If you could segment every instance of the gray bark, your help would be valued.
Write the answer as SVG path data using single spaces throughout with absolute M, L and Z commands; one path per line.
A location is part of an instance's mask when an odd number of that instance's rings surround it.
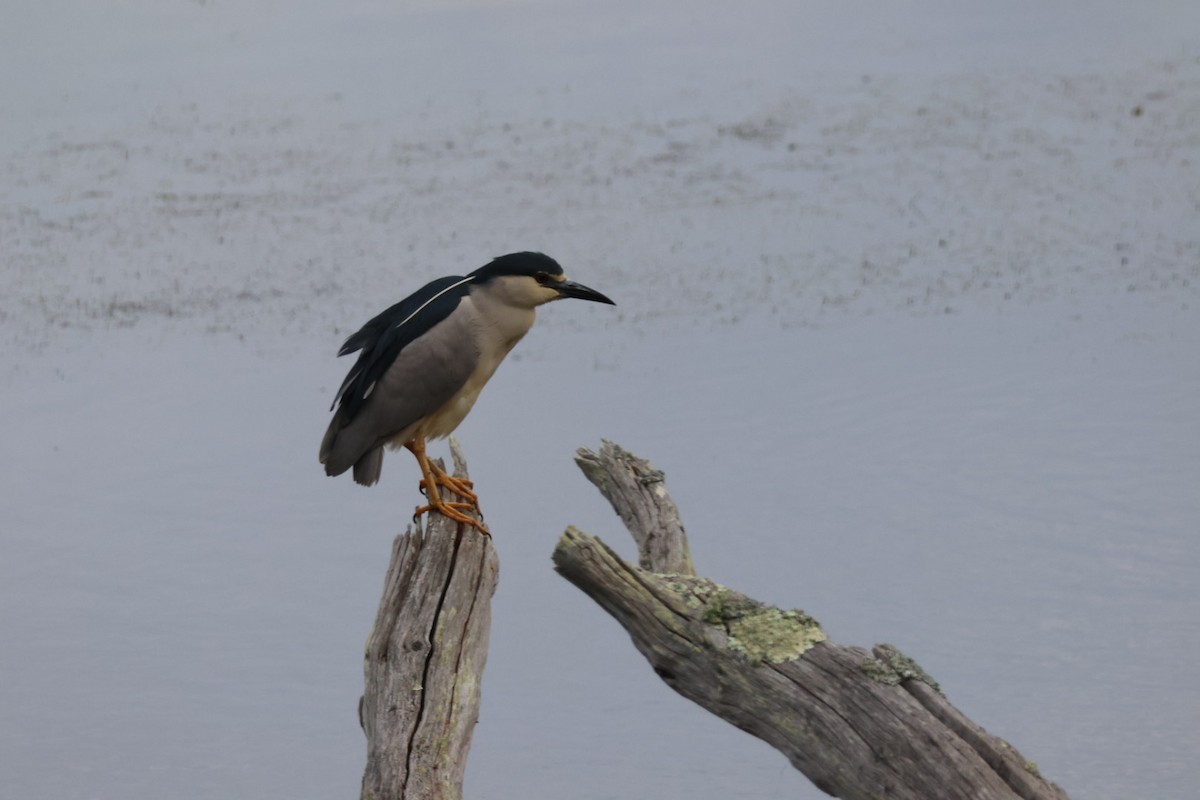
M 490 624 L 490 602 L 498 581 L 498 560 L 490 539 L 472 527 L 459 524 L 431 511 L 423 528 L 416 524 L 395 539 L 377 617 L 367 642 L 364 660 L 365 689 L 359 707 L 360 722 L 367 739 L 367 761 L 360 794 L 363 800 L 459 800 L 467 755 L 478 714 L 482 673 L 486 659 Z M 465 465 L 452 441 L 456 475 L 466 477 Z
M 670 687 L 723 719 L 771 744 L 825 793 L 848 800 L 958 798 L 981 800 L 1067 800 L 1065 791 L 1038 775 L 1037 768 L 1006 742 L 986 732 L 951 705 L 928 675 L 891 645 L 878 645 L 872 651 L 830 642 L 816 621 L 801 611 L 769 607 L 693 573 L 682 524 L 658 473 L 648 463 L 605 441 L 599 454 L 581 449 L 575 459 L 588 478 L 607 496 L 638 542 L 642 567 L 629 565 L 599 539 L 569 527 L 552 555 L 557 570 L 618 620 L 657 673 Z
M 648 462 L 607 442 L 598 453 L 582 448 L 577 451 L 575 462 L 612 506 L 633 537 L 639 548 L 639 564 L 642 569 L 663 573 L 694 574 L 688 543 L 676 506 L 667 493 L 663 484 L 665 476 Z M 653 502 L 647 502 L 643 495 L 649 495 Z

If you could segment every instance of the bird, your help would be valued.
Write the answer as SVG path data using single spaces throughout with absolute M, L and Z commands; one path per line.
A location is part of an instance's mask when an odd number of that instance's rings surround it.
M 432 281 L 368 321 L 342 344 L 337 356 L 360 353 L 336 394 L 329 410 L 334 412 L 320 445 L 319 460 L 328 476 L 338 476 L 351 469 L 355 483 L 370 487 L 380 479 L 384 449 L 406 448 L 415 456 L 423 476 L 419 486 L 428 503 L 417 508 L 414 519 L 431 510 L 490 535 L 482 521 L 464 512 L 480 510 L 471 481 L 450 475 L 426 456 L 426 440 L 446 437 L 458 427 L 501 362 L 533 326 L 538 305 L 570 297 L 615 306 L 614 301 L 596 290 L 567 279 L 559 262 L 542 253 L 525 251 L 499 256 L 465 276 L 446 276 Z M 444 487 L 461 500 L 445 501 L 438 487 Z

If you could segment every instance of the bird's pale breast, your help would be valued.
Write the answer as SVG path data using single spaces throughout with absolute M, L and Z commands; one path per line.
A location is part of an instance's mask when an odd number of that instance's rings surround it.
M 420 427 L 423 434 L 429 438 L 442 438 L 453 432 L 470 411 L 483 388 L 507 355 L 531 327 L 535 318 L 534 310 L 493 303 L 483 308 L 474 296 L 463 299 L 464 311 L 470 314 L 470 331 L 478 352 L 475 367 L 460 391 L 438 410 L 426 417 Z

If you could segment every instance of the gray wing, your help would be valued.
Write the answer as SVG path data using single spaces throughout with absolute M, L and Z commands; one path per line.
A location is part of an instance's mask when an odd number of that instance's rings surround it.
M 433 329 L 404 347 L 376 382 L 366 390 L 366 400 L 348 425 L 339 413 L 334 415 L 321 446 L 321 461 L 330 475 L 341 474 L 364 455 L 400 434 L 410 435 L 422 420 L 445 406 L 466 383 L 480 358 L 466 318 L 448 318 Z

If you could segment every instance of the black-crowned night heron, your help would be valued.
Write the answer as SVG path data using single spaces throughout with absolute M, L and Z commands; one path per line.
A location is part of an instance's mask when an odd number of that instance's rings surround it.
M 503 359 L 534 324 L 536 307 L 565 297 L 614 304 L 608 297 L 583 285 L 566 280 L 561 265 L 542 253 L 524 252 L 502 256 L 465 276 L 450 276 L 437 279 L 367 322 L 340 347 L 339 356 L 362 351 L 332 402 L 337 409 L 320 445 L 319 458 L 328 476 L 338 476 L 352 467 L 355 482 L 369 486 L 380 480 L 384 446 L 408 448 L 417 459 L 428 504 L 417 509 L 416 516 L 433 509 L 459 522 L 473 525 L 486 533 L 486 527 L 462 512 L 479 507 L 471 482 L 449 475 L 426 457 L 426 439 L 446 437 L 460 424 Z M 444 502 L 438 486 L 444 486 L 463 501 Z

